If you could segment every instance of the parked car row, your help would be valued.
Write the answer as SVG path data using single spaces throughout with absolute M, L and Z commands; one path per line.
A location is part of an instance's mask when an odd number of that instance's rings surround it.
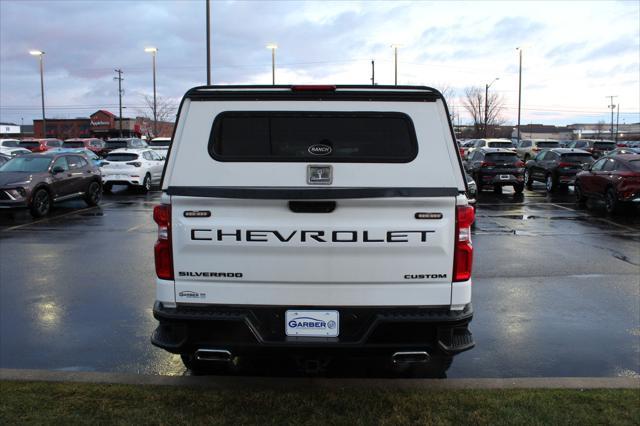
M 125 148 L 113 148 L 103 159 L 96 152 L 85 147 L 74 148 L 49 146 L 45 151 L 14 155 L 0 152 L 0 209 L 27 208 L 35 218 L 47 215 L 55 202 L 81 198 L 91 207 L 99 203 L 103 190 L 109 192 L 114 185 L 126 185 L 146 192 L 150 190 L 153 184 L 160 184 L 164 165 L 165 157 L 153 149 L 127 147 L 132 141 L 119 140 L 112 144 L 125 143 Z M 21 149 L 7 146 L 2 149 Z
M 164 159 L 171 143 L 171 138 L 162 137 L 152 138 L 149 142 L 138 138 L 115 138 L 104 140 L 96 138 L 77 138 L 62 140 L 54 138 L 26 139 L 21 140 L 13 139 L 0 139 L 0 152 L 13 152 L 18 149 L 27 150 L 31 152 L 45 152 L 52 149 L 65 148 L 83 148 L 91 151 L 103 158 L 115 149 L 123 148 L 140 149 L 151 148 L 158 151 Z
M 582 149 L 590 153 L 594 158 L 598 158 L 606 153 L 618 148 L 635 148 L 640 147 L 640 142 L 617 142 L 605 140 L 584 139 L 572 141 L 566 141 L 543 139 L 521 139 L 519 143 L 514 142 L 508 139 L 472 139 L 459 142 L 460 153 L 463 159 L 467 159 L 469 155 L 479 148 L 501 148 L 514 150 L 521 159 L 526 162 L 534 157 L 541 151 L 545 149 L 560 148 L 567 148 Z
M 601 141 L 588 141 L 582 145 L 589 149 L 550 147 L 554 144 L 532 141 L 529 145 L 524 139 L 514 153 L 512 149 L 480 147 L 469 153 L 464 164 L 465 170 L 474 181 L 478 192 L 491 187 L 496 193 L 501 193 L 504 186 L 512 186 L 516 194 L 522 193 L 524 188 L 533 189 L 533 182 L 543 182 L 548 192 L 554 192 L 559 189 L 573 186 L 577 202 L 582 203 L 588 198 L 603 200 L 607 211 L 613 213 L 625 204 L 640 205 L 640 148 L 617 148 L 605 151 Z M 594 159 L 594 153 L 601 157 Z M 528 160 L 523 163 L 521 156 Z

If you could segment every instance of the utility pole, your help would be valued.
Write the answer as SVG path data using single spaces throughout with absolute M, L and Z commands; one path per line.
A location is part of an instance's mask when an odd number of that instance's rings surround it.
M 616 128 L 615 141 L 617 142 L 618 141 L 619 129 L 619 118 L 620 108 L 618 103 L 617 108 L 616 126 Z
M 616 106 L 615 105 L 613 102 L 613 99 L 618 97 L 614 95 L 608 95 L 610 96 L 606 96 L 611 99 L 610 100 L 611 104 L 607 107 L 611 109 L 611 126 L 610 130 L 611 134 L 611 140 L 615 139 L 614 138 L 614 133 L 613 135 L 614 130 L 613 123 L 614 110 Z
M 205 0 L 206 2 L 206 50 L 207 72 L 207 85 L 211 85 L 211 68 L 210 53 L 211 49 L 210 42 L 210 0 Z
M 400 44 L 394 44 L 390 46 L 394 49 L 394 85 L 396 85 L 397 87 L 398 81 L 398 48 L 401 47 Z
M 122 82 L 123 78 L 122 77 L 123 71 L 120 69 L 116 69 L 114 70 L 117 74 L 118 72 L 118 77 L 114 77 L 114 80 L 118 80 L 119 103 L 119 137 L 121 138 L 123 137 L 122 118 Z
M 519 76 L 518 99 L 518 108 L 517 131 L 517 141 L 519 145 L 521 136 L 520 128 L 521 118 L 521 111 L 522 77 L 522 48 L 518 47 L 517 50 L 519 50 Z
M 484 135 L 485 139 L 487 137 L 488 117 L 488 90 L 492 85 L 494 83 L 498 80 L 499 80 L 499 76 L 490 83 L 485 85 L 485 95 L 484 116 Z
M 372 86 L 375 86 L 375 61 L 373 60 L 371 60 L 372 72 L 371 76 L 371 80 Z

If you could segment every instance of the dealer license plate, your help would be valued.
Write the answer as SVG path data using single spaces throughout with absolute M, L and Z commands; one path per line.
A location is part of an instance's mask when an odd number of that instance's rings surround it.
M 287 336 L 325 337 L 337 337 L 339 334 L 339 311 L 299 310 L 287 310 L 285 317 L 285 332 Z
M 500 180 L 508 180 L 510 179 L 510 175 L 500 175 Z

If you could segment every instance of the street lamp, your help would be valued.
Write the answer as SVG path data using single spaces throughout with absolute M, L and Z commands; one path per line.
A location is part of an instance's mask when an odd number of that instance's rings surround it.
M 39 56 L 40 73 L 41 89 L 42 114 L 43 128 L 43 137 L 46 138 L 47 136 L 46 122 L 45 113 L 44 90 L 44 84 L 43 75 L 44 71 L 43 64 L 43 57 L 45 53 L 44 51 L 36 50 L 30 50 L 28 54 L 35 56 Z
M 485 117 L 484 124 L 484 135 L 485 139 L 487 137 L 488 115 L 488 90 L 494 82 L 495 83 L 498 79 L 499 81 L 499 77 L 496 77 L 491 83 L 487 84 L 485 84 L 485 98 L 484 119 Z
M 522 80 L 522 55 L 523 49 L 519 47 L 515 49 L 519 51 L 519 76 L 518 99 L 518 108 L 517 131 L 517 139 L 518 145 L 520 142 L 521 134 L 520 130 L 521 120 L 521 94 L 522 84 L 521 86 Z
M 157 129 L 157 113 L 156 90 L 156 56 L 158 49 L 154 47 L 148 47 L 144 49 L 144 51 L 152 54 L 153 70 L 153 105 L 154 127 L 153 125 L 154 133 L 154 137 L 157 137 L 158 134 Z
M 402 45 L 398 44 L 392 44 L 391 46 L 394 50 L 394 60 L 395 80 L 395 84 L 397 87 L 398 73 L 398 69 L 397 65 L 398 65 L 397 61 L 398 57 L 398 48 L 402 47 Z
M 274 43 L 271 43 L 266 45 L 266 49 L 271 49 L 272 57 L 272 85 L 275 85 L 275 51 L 278 47 L 278 45 Z

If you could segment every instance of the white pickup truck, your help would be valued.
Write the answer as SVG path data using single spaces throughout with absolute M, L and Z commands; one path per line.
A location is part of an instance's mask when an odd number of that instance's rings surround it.
M 237 357 L 257 355 L 295 356 L 307 370 L 344 356 L 381 357 L 395 369 L 422 375 L 446 371 L 454 355 L 475 346 L 468 326 L 472 318 L 471 291 L 472 250 L 470 228 L 475 216 L 465 195 L 466 184 L 445 101 L 438 91 L 422 86 L 207 86 L 190 89 L 182 100 L 162 182 L 162 202 L 153 212 L 159 230 L 155 251 L 157 294 L 153 312 L 159 324 L 151 339 L 153 344 L 181 356 L 187 368 L 224 367 Z

